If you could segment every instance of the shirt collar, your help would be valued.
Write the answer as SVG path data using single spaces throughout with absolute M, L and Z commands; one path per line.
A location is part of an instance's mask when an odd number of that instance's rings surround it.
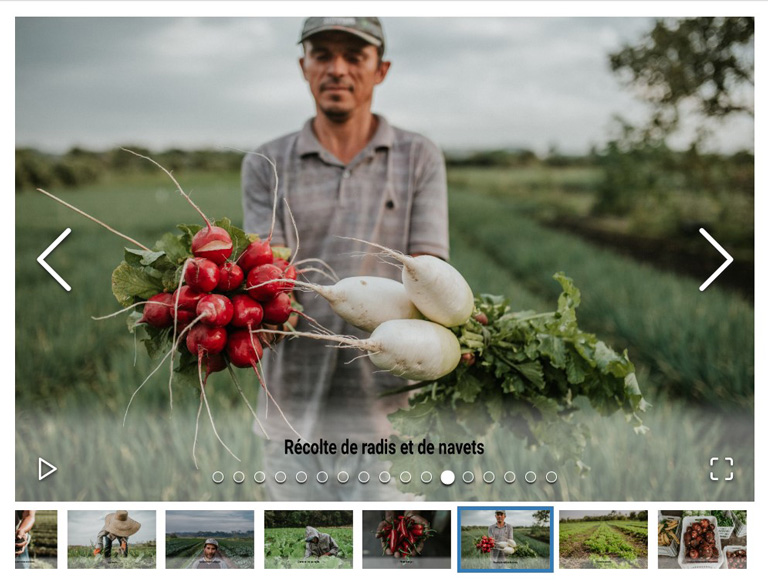
M 321 154 L 326 151 L 319 142 L 312 129 L 312 123 L 314 118 L 307 120 L 299 133 L 297 144 L 298 155 L 303 156 L 313 154 Z M 392 148 L 394 143 L 394 131 L 385 118 L 380 115 L 375 115 L 378 120 L 378 126 L 375 134 L 363 150 L 364 152 L 371 151 L 381 148 Z

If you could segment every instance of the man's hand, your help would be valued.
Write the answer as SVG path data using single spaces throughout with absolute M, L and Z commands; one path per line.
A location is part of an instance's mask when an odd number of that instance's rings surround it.
M 295 329 L 298 323 L 299 318 L 298 314 L 291 314 L 288 320 L 280 327 L 274 325 L 262 324 L 258 327 L 262 329 L 266 329 L 276 332 L 274 334 L 263 332 L 259 334 L 260 340 L 264 346 L 270 347 L 274 344 L 278 343 L 285 338 L 286 334 Z M 294 301 L 293 291 L 289 294 L 292 301 Z
M 401 536 L 396 527 L 395 511 L 386 511 L 384 520 L 381 521 L 376 530 L 376 534 L 382 533 L 380 538 L 385 555 L 400 558 L 405 556 L 398 551 L 392 549 L 391 532 L 386 532 L 387 528 L 394 528 L 396 536 L 395 541 L 397 542 Z M 426 534 L 429 527 L 428 521 L 420 515 L 420 512 L 414 511 L 405 511 L 403 515 L 405 518 L 409 518 L 416 524 L 421 524 L 424 528 L 422 535 Z M 420 554 L 424 547 L 425 541 L 421 540 L 415 548 L 415 554 Z M 395 542 L 395 549 L 397 545 Z
M 21 555 L 29 544 L 31 538 L 29 533 L 19 532 L 17 530 L 15 540 L 15 555 Z

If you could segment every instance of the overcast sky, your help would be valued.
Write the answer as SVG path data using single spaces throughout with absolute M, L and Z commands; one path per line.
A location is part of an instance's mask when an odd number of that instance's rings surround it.
M 168 511 L 166 515 L 166 534 L 175 533 L 207 531 L 240 532 L 254 532 L 254 516 L 253 511 L 246 511 L 218 510 L 216 511 Z
M 495 514 L 495 509 L 481 510 L 462 510 L 460 519 L 462 527 L 471 526 L 489 526 L 496 523 Z M 520 510 L 506 509 L 506 515 L 505 522 L 513 527 L 518 526 L 532 526 L 535 522 L 532 515 L 538 510 Z
M 133 143 L 152 148 L 231 147 L 253 149 L 264 141 L 298 129 L 315 109 L 298 67 L 300 18 L 179 18 L 20 18 L 16 19 L 16 145 L 63 151 L 75 145 L 98 149 Z M 615 113 L 639 121 L 646 108 L 609 70 L 607 55 L 626 42 L 634 42 L 653 25 L 651 18 L 424 18 L 384 17 L 388 57 L 393 64 L 387 79 L 377 90 L 373 107 L 396 125 L 425 134 L 445 149 L 504 147 L 533 149 L 543 155 L 552 145 L 567 153 L 578 153 L 606 143 Z M 725 151 L 753 147 L 753 120 L 732 120 L 717 136 L 717 145 Z
M 97 535 L 104 526 L 106 515 L 115 512 L 116 510 L 77 510 L 68 512 L 68 545 L 89 545 L 96 542 Z M 156 540 L 156 512 L 145 510 L 133 510 L 128 512 L 130 518 L 140 523 L 141 527 L 137 533 L 130 537 L 129 542 L 133 544 Z

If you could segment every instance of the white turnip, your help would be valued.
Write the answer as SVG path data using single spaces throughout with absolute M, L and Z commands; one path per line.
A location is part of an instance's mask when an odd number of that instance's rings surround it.
M 377 244 L 360 239 L 349 238 L 356 241 L 362 242 L 381 249 L 385 255 L 394 258 L 402 264 L 402 281 L 410 300 L 426 318 L 447 327 L 457 326 L 465 323 L 471 317 L 474 306 L 474 296 L 469 285 L 460 273 L 448 263 L 436 257 L 429 255 L 410 256 Z

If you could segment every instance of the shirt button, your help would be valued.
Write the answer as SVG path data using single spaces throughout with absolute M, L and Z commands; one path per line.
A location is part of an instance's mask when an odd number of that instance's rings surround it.
M 351 176 L 351 172 L 349 170 L 345 170 L 342 175 L 343 178 L 346 179 L 350 177 Z

